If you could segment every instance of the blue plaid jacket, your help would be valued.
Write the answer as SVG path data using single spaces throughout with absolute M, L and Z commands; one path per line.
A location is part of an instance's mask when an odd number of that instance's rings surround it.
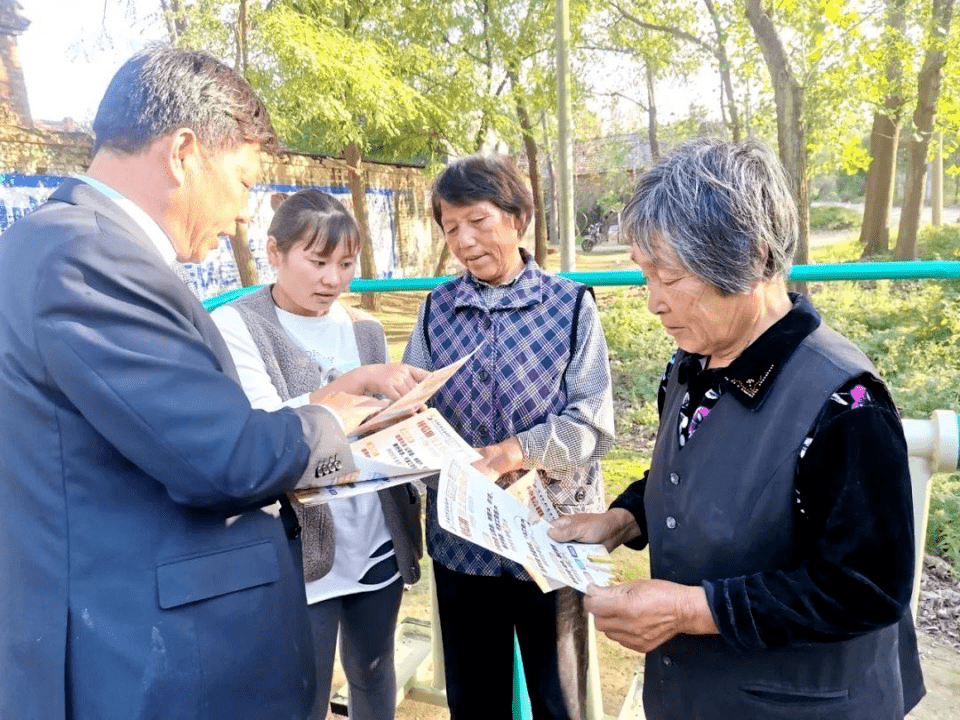
M 467 275 L 437 287 L 424 305 L 403 361 L 429 368 L 445 366 L 485 343 L 476 355 L 430 401 L 470 445 L 478 448 L 518 436 L 528 466 L 542 468 L 547 478 L 547 490 L 560 512 L 569 513 L 604 509 L 599 460 L 614 441 L 608 359 L 595 305 L 580 284 L 543 272 L 527 254 L 524 271 L 508 286 L 490 287 Z M 468 574 L 495 576 L 507 572 L 522 579 L 530 578 L 520 566 L 443 530 L 438 523 L 435 491 L 429 490 L 427 506 L 426 532 L 429 555 L 447 568 Z M 584 379 L 577 374 L 587 368 L 591 369 Z M 592 356 L 587 364 L 581 356 L 586 352 Z M 576 452 L 556 452 L 561 447 Z M 591 322 L 579 320 L 586 314 Z

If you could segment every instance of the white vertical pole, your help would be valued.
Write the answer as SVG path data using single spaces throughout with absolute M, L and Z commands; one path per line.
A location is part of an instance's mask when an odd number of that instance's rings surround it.
M 556 0 L 556 60 L 558 104 L 558 137 L 557 150 L 559 158 L 558 209 L 560 250 L 561 254 L 561 270 L 565 272 L 574 271 L 576 267 L 575 251 L 574 247 L 575 239 L 574 205 L 573 200 L 573 159 L 571 133 L 571 108 L 569 78 L 569 51 L 570 32 L 568 0 Z
M 585 713 L 587 720 L 603 720 L 604 718 L 599 660 L 597 649 L 597 638 L 593 614 L 587 614 L 587 639 L 588 661 L 586 687 L 586 704 Z
M 935 410 L 930 420 L 920 420 L 904 419 L 903 425 L 908 447 L 915 520 L 915 542 L 916 560 L 915 575 L 911 606 L 915 619 L 917 614 L 929 511 L 931 474 L 952 472 L 960 467 L 960 422 L 955 412 L 944 410 Z
M 909 460 L 909 467 L 911 479 L 914 510 L 915 530 L 915 561 L 913 590 L 911 596 L 911 609 L 915 621 L 918 611 L 922 574 L 924 562 L 925 544 L 930 502 L 931 482 L 932 471 L 929 458 L 910 455 Z
M 432 561 L 427 561 L 428 577 L 431 589 L 431 633 L 433 668 L 433 673 L 431 687 L 439 691 L 445 691 L 445 667 L 441 635 L 436 584 Z

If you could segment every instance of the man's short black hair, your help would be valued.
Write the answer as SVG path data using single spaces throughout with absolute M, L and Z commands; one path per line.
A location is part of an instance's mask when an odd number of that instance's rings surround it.
M 149 46 L 126 61 L 113 77 L 100 104 L 93 125 L 95 136 L 94 153 L 105 148 L 132 154 L 141 151 L 158 139 L 180 128 L 192 129 L 202 143 L 217 150 L 233 149 L 244 143 L 257 143 L 265 150 L 274 151 L 278 146 L 269 113 L 245 79 L 227 65 L 205 53 L 156 44 Z

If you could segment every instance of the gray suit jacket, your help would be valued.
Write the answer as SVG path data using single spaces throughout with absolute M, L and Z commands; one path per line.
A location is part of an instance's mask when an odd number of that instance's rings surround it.
M 351 469 L 349 449 L 334 417 L 315 407 L 269 413 L 252 410 L 238 382 L 229 352 L 206 311 L 164 263 L 137 225 L 113 203 L 83 182 L 68 179 L 43 207 L 13 225 L 0 239 L 0 479 L 0 718 L 95 719 L 305 718 L 313 701 L 314 671 L 304 597 L 299 541 L 278 519 L 256 509 L 340 461 L 343 471 Z

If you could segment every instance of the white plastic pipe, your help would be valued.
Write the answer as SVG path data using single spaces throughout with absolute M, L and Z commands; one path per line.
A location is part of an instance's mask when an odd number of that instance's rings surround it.
M 950 473 L 960 468 L 960 422 L 956 413 L 946 410 L 935 410 L 929 420 L 904 419 L 903 424 L 908 447 L 915 520 L 915 549 L 916 563 L 911 606 L 915 619 L 918 608 L 931 490 L 930 480 L 933 473 Z

